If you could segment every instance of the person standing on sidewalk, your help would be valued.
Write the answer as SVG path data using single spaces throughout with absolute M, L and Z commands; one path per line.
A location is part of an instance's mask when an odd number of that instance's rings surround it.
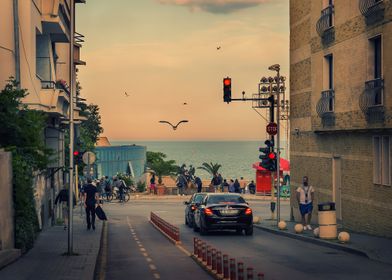
M 200 177 L 197 176 L 195 179 L 195 183 L 197 187 L 197 191 L 199 194 L 202 190 L 202 179 L 201 181 Z
M 59 202 L 61 205 L 63 221 L 64 226 L 64 230 L 66 230 L 67 229 L 69 209 L 69 198 L 68 189 L 65 185 L 62 190 L 61 189 L 55 200 L 56 207 Z M 77 205 L 76 204 L 76 199 L 74 193 L 73 195 L 73 206 Z
M 302 220 L 302 223 L 304 227 L 304 229 L 312 230 L 312 227 L 310 226 L 313 207 L 314 193 L 314 189 L 313 187 L 309 185 L 308 179 L 307 175 L 303 177 L 303 182 L 302 186 L 297 189 L 296 197 L 298 202 Z
M 150 194 L 156 194 L 156 188 L 155 182 L 156 178 L 155 180 L 155 175 L 153 172 L 150 180 Z
M 95 230 L 95 207 L 98 197 L 98 192 L 96 187 L 92 184 L 92 181 L 89 177 L 87 180 L 87 184 L 84 188 L 84 204 L 86 212 L 87 229 L 88 231 L 92 227 L 93 230 Z

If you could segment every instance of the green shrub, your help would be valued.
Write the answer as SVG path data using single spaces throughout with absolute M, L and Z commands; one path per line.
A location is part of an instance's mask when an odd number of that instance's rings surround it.
M 145 192 L 146 188 L 146 182 L 138 181 L 137 184 L 137 191 L 143 193 L 141 192 Z

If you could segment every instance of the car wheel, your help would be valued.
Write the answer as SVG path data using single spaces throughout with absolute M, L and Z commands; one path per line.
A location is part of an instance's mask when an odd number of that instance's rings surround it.
M 188 221 L 187 216 L 185 216 L 185 225 L 189 226 L 189 222 Z
M 245 233 L 248 237 L 249 236 L 253 235 L 253 226 L 251 226 L 245 229 Z
M 242 228 L 237 228 L 236 231 L 237 234 L 240 235 L 242 234 Z
M 209 232 L 208 231 L 203 225 L 201 221 L 200 222 L 200 229 L 199 230 L 201 235 L 205 235 Z

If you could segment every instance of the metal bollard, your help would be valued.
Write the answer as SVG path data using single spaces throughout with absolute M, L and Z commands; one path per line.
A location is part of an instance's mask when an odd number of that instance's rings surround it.
M 264 273 L 258 273 L 258 280 L 264 280 Z
M 222 273 L 222 255 L 221 251 L 217 251 L 217 258 L 216 256 L 217 260 L 216 258 L 217 263 L 216 264 L 216 268 L 217 274 L 221 275 Z
M 229 255 L 225 254 L 223 256 L 223 277 L 224 279 L 228 279 L 229 277 L 229 263 L 228 256 Z
M 212 258 L 211 267 L 213 271 L 216 271 L 217 269 L 217 260 L 216 256 L 217 258 L 216 249 L 214 248 L 212 248 Z
M 198 240 L 198 245 L 197 243 L 198 249 L 198 259 L 201 260 L 202 258 L 202 240 Z
M 198 238 L 196 237 L 194 237 L 193 242 L 194 248 L 194 252 L 193 252 L 196 257 L 197 255 L 197 246 Z
M 253 279 L 254 275 L 253 269 L 252 267 L 248 267 L 247 270 L 247 280 L 253 280 L 254 278 Z
M 207 247 L 207 267 L 211 268 L 212 258 L 211 250 L 211 246 L 209 244 Z
M 204 241 L 202 244 L 202 260 L 205 264 L 207 260 L 207 258 L 206 244 Z
M 237 268 L 238 280 L 244 280 L 244 266 L 243 262 L 238 262 L 237 264 Z
M 236 263 L 234 258 L 230 258 L 230 280 L 236 280 Z

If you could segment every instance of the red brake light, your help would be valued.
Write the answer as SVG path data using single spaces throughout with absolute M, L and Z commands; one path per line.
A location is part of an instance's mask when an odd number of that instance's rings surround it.
M 192 212 L 193 211 L 197 209 L 196 208 L 193 204 L 191 207 Z
M 213 215 L 213 213 L 211 209 L 209 208 L 205 208 L 204 211 L 205 215 L 209 215 L 207 216 Z
M 245 211 L 246 216 L 247 215 L 251 215 L 252 213 L 252 212 L 251 208 L 247 208 Z

